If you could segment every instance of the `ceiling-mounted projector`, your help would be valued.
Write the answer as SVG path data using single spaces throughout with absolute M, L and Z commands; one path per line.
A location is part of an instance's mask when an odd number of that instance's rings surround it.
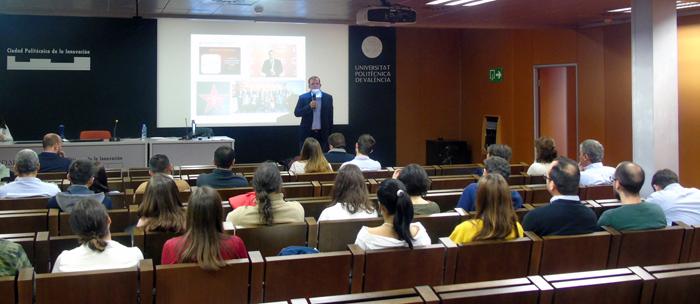
M 369 7 L 361 9 L 357 13 L 357 25 L 378 25 L 385 26 L 395 24 L 411 24 L 416 22 L 416 12 L 412 8 L 404 6 L 378 6 L 374 7 Z

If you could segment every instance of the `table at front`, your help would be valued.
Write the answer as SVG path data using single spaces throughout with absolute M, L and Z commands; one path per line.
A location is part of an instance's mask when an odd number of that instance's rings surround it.
M 229 137 L 221 136 L 216 136 L 209 138 L 198 138 L 190 140 L 164 139 L 153 139 L 149 140 L 149 157 L 158 154 L 163 154 L 167 155 L 170 161 L 175 166 L 202 165 L 213 164 L 214 152 L 219 146 L 229 146 L 233 149 L 235 140 Z
M 125 140 L 117 142 L 63 142 L 63 150 L 66 157 L 74 159 L 87 159 L 99 162 L 109 169 L 128 168 L 136 168 L 145 167 L 147 163 L 148 149 L 147 141 L 135 140 Z M 14 165 L 14 159 L 17 152 L 23 149 L 31 149 L 39 153 L 43 152 L 42 145 L 39 141 L 38 143 L 6 143 L 0 144 L 0 163 L 10 167 Z

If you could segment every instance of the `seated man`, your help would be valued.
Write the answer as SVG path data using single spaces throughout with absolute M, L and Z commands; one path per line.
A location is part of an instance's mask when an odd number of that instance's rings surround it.
M 344 134 L 336 132 L 331 134 L 328 138 L 329 150 L 328 152 L 324 154 L 325 157 L 329 163 L 342 163 L 347 162 L 352 160 L 355 156 L 347 152 L 345 148 L 346 144 Z
M 217 168 L 212 171 L 214 172 L 207 174 L 200 174 L 197 179 L 197 187 L 205 186 L 209 186 L 213 188 L 222 188 L 247 187 L 248 185 L 247 179 L 232 172 L 232 168 L 235 161 L 235 152 L 230 146 L 221 146 L 215 150 L 214 159 L 214 164 Z
M 611 185 L 614 173 L 615 173 L 615 168 L 603 165 L 602 162 L 604 155 L 604 147 L 598 141 L 591 139 L 587 139 L 580 144 L 579 157 L 579 167 L 581 171 L 580 184 L 581 186 L 604 185 Z
M 58 208 L 63 211 L 71 212 L 75 204 L 85 198 L 91 198 L 103 204 L 108 209 L 112 209 L 112 203 L 111 199 L 103 193 L 96 193 L 88 188 L 93 185 L 96 168 L 93 162 L 88 160 L 76 160 L 71 164 L 67 178 L 71 183 L 66 192 L 59 192 L 56 196 L 49 199 L 48 208 Z
M 502 175 L 507 181 L 510 175 L 510 165 L 508 161 L 498 156 L 491 156 L 484 161 L 485 168 L 483 174 L 483 175 L 494 174 Z M 466 211 L 476 211 L 476 197 L 478 189 L 478 183 L 476 182 L 468 185 L 464 190 L 458 201 L 457 207 L 465 210 Z M 511 191 L 511 195 L 514 209 L 521 208 L 523 201 L 521 195 L 516 191 Z
M 355 146 L 356 154 L 355 158 L 353 160 L 346 162 L 341 165 L 341 169 L 345 164 L 353 164 L 359 167 L 363 171 L 376 171 L 381 170 L 381 164 L 377 161 L 370 159 L 368 155 L 373 152 L 373 148 L 376 143 L 375 139 L 371 135 L 367 134 L 362 134 L 358 139 Z
M 61 137 L 53 133 L 49 133 L 44 136 L 42 141 L 43 151 L 38 155 L 41 166 L 40 172 L 67 172 L 72 160 L 64 157 L 62 149 L 62 142 Z
M 651 183 L 655 191 L 647 197 L 646 202 L 658 205 L 664 212 L 666 217 L 667 225 L 671 225 L 675 221 L 681 221 L 689 225 L 700 225 L 700 191 L 696 188 L 686 188 L 680 185 L 678 175 L 670 169 L 664 169 L 656 172 L 652 178 Z
M 644 170 L 637 164 L 630 162 L 621 162 L 615 170 L 613 186 L 615 192 L 619 195 L 622 206 L 620 207 L 608 210 L 602 213 L 598 221 L 598 226 L 608 226 L 620 230 L 635 230 L 656 229 L 666 227 L 666 218 L 661 208 L 657 205 L 644 202 L 641 198 L 639 193 L 643 185 L 645 177 Z
M 173 172 L 173 167 L 170 162 L 167 156 L 162 154 L 157 154 L 152 156 L 149 160 L 149 175 L 152 176 L 159 173 L 164 174 L 174 179 L 175 182 L 180 192 L 186 191 L 190 190 L 190 186 L 186 181 L 173 178 L 172 174 Z M 135 194 L 141 194 L 145 193 L 148 184 L 148 180 L 139 185 L 135 191 Z
M 15 158 L 14 170 L 18 177 L 12 182 L 0 187 L 0 198 L 9 197 L 53 196 L 61 191 L 58 186 L 54 184 L 44 182 L 36 177 L 40 167 L 39 159 L 36 153 L 30 149 L 25 149 L 18 152 Z
M 578 196 L 578 188 L 580 176 L 580 171 L 575 161 L 565 157 L 558 157 L 552 164 L 551 168 L 545 177 L 547 190 L 553 195 L 549 205 L 537 208 L 528 212 L 525 216 L 523 222 L 523 230 L 535 232 L 538 236 L 555 235 L 570 235 L 590 233 L 599 230 L 595 213 L 589 208 L 582 204 Z

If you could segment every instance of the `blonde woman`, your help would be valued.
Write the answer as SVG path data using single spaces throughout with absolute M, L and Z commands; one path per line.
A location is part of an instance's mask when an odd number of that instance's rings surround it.
M 320 143 L 315 139 L 310 137 L 305 140 L 300 153 L 300 159 L 292 163 L 289 171 L 295 174 L 313 173 L 322 172 L 333 172 L 332 167 L 325 158 Z

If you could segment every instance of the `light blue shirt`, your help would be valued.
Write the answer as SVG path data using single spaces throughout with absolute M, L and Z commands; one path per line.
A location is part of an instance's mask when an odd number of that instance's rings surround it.
M 681 221 L 689 225 L 700 225 L 700 190 L 696 188 L 685 188 L 676 182 L 665 187 L 663 190 L 652 193 L 645 201 L 651 203 L 659 205 L 663 210 L 666 216 L 667 224 L 671 225 L 673 221 Z
M 357 155 L 353 160 L 346 162 L 341 165 L 341 168 L 346 165 L 349 164 L 353 164 L 359 167 L 361 171 L 376 171 L 381 170 L 381 164 L 377 161 L 371 159 L 367 156 L 363 155 Z
M 317 105 L 315 109 L 313 109 L 313 119 L 311 129 L 314 130 L 319 130 L 322 128 L 321 123 L 321 119 L 322 97 L 322 93 L 320 90 L 316 92 L 316 99 Z M 314 94 L 313 90 L 310 94 Z
M 614 175 L 615 171 L 615 168 L 607 166 L 603 166 L 602 162 L 596 162 L 598 163 L 593 163 L 585 167 L 583 171 L 581 171 L 580 176 L 580 186 L 605 185 L 612 185 Z
M 54 196 L 58 193 L 61 192 L 59 188 L 56 184 L 46 183 L 35 177 L 17 177 L 14 181 L 1 187 L 0 188 L 0 198 L 13 198 L 37 196 Z

